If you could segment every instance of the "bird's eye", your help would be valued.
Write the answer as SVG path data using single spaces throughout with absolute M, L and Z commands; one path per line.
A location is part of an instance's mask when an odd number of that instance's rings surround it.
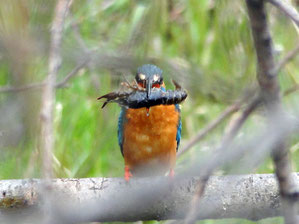
M 145 88 L 146 84 L 146 75 L 145 75 L 141 73 L 139 73 L 138 75 L 137 73 L 135 80 L 136 78 L 136 81 L 140 87 Z
M 154 83 L 158 82 L 160 78 L 158 75 L 154 75 L 153 78 Z
M 160 88 L 160 87 L 163 82 L 163 80 L 159 75 L 155 74 L 153 77 L 153 81 L 152 88 L 156 87 L 154 88 Z
M 144 74 L 140 73 L 138 76 L 138 78 L 142 81 L 144 81 L 146 77 Z

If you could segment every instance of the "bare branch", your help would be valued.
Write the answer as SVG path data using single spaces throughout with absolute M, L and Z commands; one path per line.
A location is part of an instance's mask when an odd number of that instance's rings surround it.
M 101 222 L 151 220 L 180 219 L 184 218 L 189 209 L 190 201 L 192 199 L 198 185 L 199 178 L 176 179 L 174 184 L 169 183 L 168 178 L 149 178 L 131 179 L 129 185 L 121 178 L 97 178 L 75 179 L 52 179 L 51 186 L 52 205 L 55 209 L 57 223 L 69 223 L 95 221 Z M 208 219 L 241 218 L 252 220 L 256 220 L 282 215 L 277 183 L 273 174 L 254 174 L 252 175 L 210 177 L 201 201 L 201 210 L 197 211 L 197 219 Z M 43 204 L 41 187 L 43 183 L 35 178 L 30 180 L 0 180 L 0 220 L 17 217 L 24 223 L 35 215 Z M 292 175 L 299 184 L 299 173 Z M 22 208 L 33 209 L 26 212 Z M 294 200 L 299 196 L 294 195 Z
M 294 58 L 296 57 L 299 52 L 299 43 L 295 48 L 286 54 L 285 57 L 281 59 L 282 60 L 278 62 L 276 68 L 275 68 L 277 73 L 278 72 L 290 61 Z
M 198 142 L 204 138 L 209 132 L 213 130 L 223 121 L 232 114 L 240 110 L 241 106 L 247 103 L 247 101 L 251 102 L 252 98 L 256 95 L 257 90 L 256 86 L 252 87 L 251 87 L 245 91 L 244 92 L 242 96 L 235 102 L 229 106 L 215 119 L 210 122 L 207 126 L 202 129 L 185 144 L 184 145 L 179 151 L 177 155 L 177 156 L 181 156 L 185 153 Z
M 275 64 L 273 54 L 272 40 L 267 22 L 267 17 L 264 4 L 264 1 L 254 0 L 247 0 L 246 2 L 255 46 L 258 63 L 258 72 L 257 76 L 261 91 L 263 103 L 265 104 L 268 115 L 269 130 L 276 130 L 280 127 L 272 119 L 277 116 L 284 117 L 284 111 L 281 104 L 279 85 L 277 78 L 277 71 L 275 68 Z M 289 200 L 288 195 L 292 195 L 294 188 L 294 184 L 291 175 L 291 166 L 288 157 L 288 150 L 286 146 L 286 135 L 282 134 L 280 142 L 279 140 L 276 145 L 274 145 L 272 150 L 273 154 L 273 159 L 275 163 L 275 169 L 277 178 L 279 182 L 280 192 L 282 198 L 284 219 L 287 224 L 296 224 L 297 222 L 296 206 L 294 201 Z
M 288 17 L 292 19 L 297 26 L 298 28 L 299 26 L 299 15 L 296 9 L 291 5 L 286 2 L 288 1 L 278 0 L 266 0 L 275 6 L 280 10 L 285 13 Z
M 213 130 L 223 121 L 229 116 L 233 113 L 240 110 L 241 105 L 241 101 L 236 101 L 238 102 L 234 103 L 228 107 L 214 120 L 213 120 L 204 128 L 199 131 L 198 134 L 191 138 L 182 148 L 178 153 L 177 156 L 179 157 L 185 153 L 198 142 L 204 138 L 209 132 Z M 261 98 L 258 96 L 252 100 L 246 108 L 236 120 L 232 121 L 231 126 L 232 125 L 229 129 L 230 134 L 226 134 L 224 138 L 231 138 L 236 135 L 236 134 L 240 128 L 252 111 L 256 109 L 261 102 Z M 294 57 L 293 55 L 295 51 L 294 49 L 293 51 L 288 53 L 282 60 L 279 64 L 279 67 L 277 67 L 277 71 L 283 67 L 289 60 Z M 298 85 L 294 85 L 294 86 L 286 90 L 283 95 L 285 96 L 290 94 L 298 90 L 299 90 L 299 86 Z M 224 139 L 223 139 L 223 141 L 228 141 Z
M 295 84 L 295 85 L 286 90 L 283 95 L 286 96 L 290 94 L 299 90 L 299 84 Z
M 65 76 L 63 80 L 55 84 L 55 88 L 61 88 L 65 87 L 70 79 L 77 74 L 80 70 L 86 66 L 89 60 L 90 59 L 86 59 L 86 60 L 77 65 L 72 71 Z
M 5 86 L 0 88 L 0 93 L 17 92 L 25 91 L 30 90 L 34 90 L 42 88 L 45 84 L 45 82 L 41 82 L 39 83 L 34 83 L 23 86 L 17 87 L 9 86 Z
M 41 121 L 41 146 L 43 154 L 43 174 L 45 178 L 52 178 L 52 150 L 54 146 L 53 125 L 53 108 L 55 101 L 55 87 L 56 79 L 61 63 L 61 44 L 64 21 L 66 16 L 69 9 L 70 4 L 71 0 L 58 0 L 55 10 L 53 23 L 51 29 L 51 39 L 49 61 L 48 75 L 46 79 L 42 95 L 41 115 L 40 113 Z
M 72 23 L 72 28 L 74 35 L 75 38 L 78 43 L 82 49 L 86 54 L 90 51 L 88 47 L 86 45 L 83 39 L 80 34 L 78 24 L 75 22 Z
M 23 86 L 18 87 L 6 86 L 0 88 L 0 93 L 17 92 L 35 90 L 37 90 L 43 87 L 46 83 L 45 80 L 44 82 L 34 83 Z M 79 64 L 69 73 L 59 82 L 58 81 L 55 85 L 55 88 L 64 88 L 68 83 L 71 78 L 77 74 L 80 70 L 81 69 L 85 67 L 88 62 L 88 60 L 87 60 L 85 61 L 84 61 Z
M 240 109 L 241 103 L 239 102 L 237 102 L 227 107 L 227 109 L 220 114 L 216 119 L 211 121 L 204 129 L 200 130 L 200 132 L 189 140 L 180 151 L 179 150 L 178 156 L 180 156 L 186 152 L 199 141 L 205 137 L 210 131 L 214 129 L 224 120 L 230 115 Z
M 232 141 L 234 137 L 235 137 L 242 126 L 252 112 L 260 105 L 261 101 L 261 100 L 260 96 L 258 96 L 252 100 L 237 118 L 233 118 L 229 123 L 226 129 L 226 133 L 225 133 L 221 143 L 224 145 L 228 145 L 228 143 Z

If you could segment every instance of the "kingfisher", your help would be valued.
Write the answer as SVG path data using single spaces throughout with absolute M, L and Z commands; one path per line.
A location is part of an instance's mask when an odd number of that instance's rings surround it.
M 171 105 L 159 105 L 148 107 L 144 107 L 136 109 L 122 107 L 119 117 L 118 124 L 118 141 L 121 152 L 124 158 L 125 168 L 124 178 L 128 182 L 131 176 L 147 176 L 164 175 L 168 172 L 169 177 L 174 177 L 174 169 L 176 161 L 176 154 L 180 144 L 182 124 L 181 120 L 179 104 L 173 104 Z M 144 88 L 148 97 L 155 87 L 165 91 L 166 91 L 161 69 L 154 65 L 150 64 L 146 64 L 138 68 L 136 73 L 135 80 L 139 87 Z

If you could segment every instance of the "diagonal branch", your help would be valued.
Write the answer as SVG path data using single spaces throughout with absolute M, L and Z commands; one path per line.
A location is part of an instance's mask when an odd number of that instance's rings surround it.
M 216 119 L 211 121 L 204 129 L 200 130 L 200 132 L 190 139 L 179 152 L 178 155 L 179 156 L 183 155 L 185 153 L 193 146 L 202 139 L 211 131 L 217 127 L 220 123 L 233 113 L 239 110 L 241 106 L 241 104 L 240 102 L 236 102 L 225 109 Z
M 295 84 L 295 85 L 286 90 L 285 90 L 283 94 L 285 95 L 283 96 L 286 96 L 290 94 L 299 90 L 299 84 Z
M 45 84 L 45 82 L 37 82 L 39 83 L 34 83 L 18 87 L 10 86 L 4 86 L 0 88 L 0 93 L 1 93 L 18 92 L 30 90 L 34 90 L 42 88 Z
M 261 101 L 261 99 L 259 95 L 252 100 L 240 114 L 237 118 L 231 119 L 227 127 L 227 130 L 222 140 L 222 144 L 224 145 L 228 145 L 231 141 L 232 142 L 236 135 L 250 115 L 252 113 L 253 113 L 256 108 L 260 105 Z
M 275 6 L 283 12 L 290 18 L 292 19 L 297 26 L 298 28 L 299 26 L 299 15 L 296 9 L 291 5 L 286 2 L 288 1 L 278 0 L 266 0 Z
M 87 58 L 87 59 L 83 61 L 74 68 L 73 69 L 70 73 L 69 73 L 59 82 L 55 84 L 55 88 L 61 88 L 65 87 L 70 79 L 77 74 L 78 74 L 78 72 L 88 64 L 89 60 L 89 58 Z
M 276 69 L 275 67 L 276 71 L 277 72 L 278 72 L 290 61 L 298 55 L 299 51 L 299 43 L 295 48 L 287 53 L 277 64 Z
M 46 81 L 41 82 L 35 83 L 34 83 L 18 87 L 9 86 L 5 86 L 1 88 L 0 89 L 0 94 L 3 93 L 15 92 L 19 92 L 33 90 L 37 90 L 42 88 L 46 85 Z M 55 84 L 55 88 L 64 88 L 68 83 L 71 78 L 77 74 L 78 74 L 79 71 L 87 65 L 91 58 L 87 57 L 86 60 L 85 60 L 81 62 L 75 67 L 60 81 Z
M 257 107 L 260 104 L 261 100 L 259 96 L 257 96 L 250 102 L 237 119 L 232 119 L 228 128 L 229 129 L 224 136 L 221 143 L 219 147 L 217 147 L 214 153 L 220 155 L 226 149 L 230 146 L 233 140 L 240 129 L 249 116 Z M 195 194 L 193 198 L 191 203 L 191 207 L 185 219 L 185 224 L 192 224 L 196 222 L 199 208 L 201 209 L 200 205 L 205 191 L 206 190 L 206 186 L 213 172 L 218 166 L 212 166 L 209 168 L 205 168 L 201 170 L 201 174 L 200 178 L 196 187 Z

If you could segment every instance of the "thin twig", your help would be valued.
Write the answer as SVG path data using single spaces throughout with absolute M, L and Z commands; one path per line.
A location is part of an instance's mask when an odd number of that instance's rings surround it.
M 49 62 L 48 75 L 45 82 L 42 96 L 41 115 L 40 113 L 41 121 L 41 146 L 43 157 L 43 174 L 44 178 L 48 179 L 53 176 L 52 165 L 52 151 L 54 147 L 53 122 L 53 110 L 55 99 L 55 87 L 56 79 L 61 63 L 61 46 L 62 36 L 64 21 L 69 9 L 71 0 L 58 0 L 55 10 L 54 15 L 53 23 L 51 29 L 51 42 L 50 47 Z
M 251 102 L 251 98 L 255 95 L 257 91 L 257 87 L 255 86 L 251 86 L 250 88 L 246 89 L 243 93 L 241 97 L 225 109 L 217 118 L 213 120 L 207 125 L 202 129 L 185 144 L 184 145 L 179 151 L 177 155 L 178 157 L 182 155 L 191 149 L 194 145 L 205 137 L 208 133 L 216 128 L 223 121 L 232 114 L 238 111 L 239 111 L 242 106 L 243 105 L 247 103 L 247 101 Z
M 83 39 L 80 34 L 78 24 L 75 22 L 72 23 L 72 28 L 74 35 L 75 38 L 78 43 L 82 49 L 83 49 L 84 53 L 88 54 L 90 50 L 89 49 L 85 43 Z
M 179 150 L 178 156 L 180 156 L 186 152 L 199 141 L 205 137 L 208 133 L 214 129 L 223 121 L 230 115 L 240 109 L 241 103 L 239 102 L 235 102 L 237 103 L 234 103 L 228 107 L 215 119 L 210 122 L 204 129 L 200 130 L 200 132 L 188 141 L 180 151 Z
M 43 82 L 34 83 L 18 87 L 9 86 L 5 86 L 1 88 L 0 89 L 0 93 L 18 92 L 25 91 L 36 90 L 41 88 L 45 86 L 46 82 L 47 81 L 43 81 Z M 68 73 L 63 79 L 55 84 L 55 88 L 64 88 L 68 83 L 71 78 L 77 74 L 78 74 L 79 71 L 86 66 L 90 59 L 86 59 L 86 60 L 77 65 L 73 70 Z
M 299 51 L 299 43 L 295 48 L 287 53 L 277 64 L 276 69 L 275 67 L 276 72 L 278 72 L 290 61 L 298 55 Z
M 252 100 L 248 105 L 237 118 L 231 119 L 226 129 L 227 130 L 222 140 L 222 144 L 227 145 L 229 144 L 237 134 L 240 129 L 251 113 L 258 107 L 261 102 L 261 100 L 260 96 L 258 96 Z
M 207 174 L 200 177 L 198 182 L 197 183 L 195 192 L 191 202 L 191 207 L 187 215 L 186 216 L 184 223 L 187 224 L 192 224 L 196 222 L 198 215 L 199 203 L 201 200 L 205 191 L 207 184 L 210 178 L 210 174 L 208 172 Z
M 82 68 L 86 66 L 89 61 L 89 58 L 88 58 L 82 62 L 75 67 L 72 71 L 65 76 L 63 80 L 55 84 L 55 88 L 61 88 L 65 87 L 69 80 L 79 72 Z
M 255 46 L 258 64 L 257 75 L 258 81 L 260 86 L 262 99 L 265 104 L 265 107 L 268 114 L 268 119 L 269 131 L 277 131 L 281 122 L 273 122 L 274 118 L 279 117 L 285 118 L 281 102 L 280 90 L 279 83 L 277 79 L 277 70 L 275 69 L 275 65 L 273 53 L 272 39 L 270 33 L 267 21 L 267 16 L 265 8 L 264 1 L 252 0 L 248 0 L 246 1 L 250 22 L 251 28 Z M 288 150 L 286 146 L 286 141 L 287 135 L 282 133 L 281 139 L 273 146 L 272 151 L 276 175 L 279 183 L 280 193 L 282 200 L 283 214 L 286 224 L 296 224 L 297 222 L 296 204 L 287 197 L 292 194 L 294 189 L 294 184 L 291 175 L 291 168 L 290 161 L 288 157 Z M 276 0 L 270 0 L 270 2 L 278 4 L 286 9 L 286 4 Z M 299 19 L 296 24 L 299 25 Z
M 299 84 L 295 84 L 295 85 L 284 91 L 283 95 L 286 96 L 290 94 L 299 90 Z
M 89 49 L 88 47 L 80 33 L 78 25 L 78 23 L 74 21 L 72 24 L 72 28 L 74 35 L 75 38 L 81 48 L 87 57 L 92 57 L 90 56 L 100 48 L 95 47 L 97 48 Z M 99 89 L 100 87 L 100 83 L 98 79 L 98 76 L 94 73 L 94 69 L 92 65 L 91 67 L 91 63 L 88 63 L 87 66 L 91 74 L 91 80 L 93 80 L 92 84 L 93 84 L 96 89 Z M 73 20 L 75 19 L 73 18 L 72 18 Z
M 45 84 L 45 82 L 40 82 L 38 83 L 34 83 L 18 87 L 10 86 L 5 86 L 0 88 L 0 93 L 1 93 L 18 92 L 30 90 L 34 90 L 42 88 Z
M 177 157 L 179 157 L 185 153 L 198 142 L 204 138 L 209 132 L 213 130 L 223 121 L 229 116 L 233 113 L 234 113 L 240 109 L 241 105 L 239 101 L 231 105 L 224 111 L 214 120 L 213 120 L 203 129 L 198 132 L 198 134 L 191 138 L 182 148 L 179 152 L 178 151 Z M 244 121 L 248 118 L 247 117 L 251 111 L 249 110 L 253 110 L 260 104 L 261 100 L 258 96 L 250 104 L 241 115 L 237 118 L 235 125 L 239 125 L 239 121 L 237 121 L 239 119 Z M 284 91 L 283 96 L 286 96 L 294 92 L 299 90 L 299 84 L 297 84 L 292 87 Z M 230 127 L 236 131 L 241 127 L 234 126 L 236 127 Z M 286 58 L 281 60 L 286 61 L 287 61 Z
M 299 15 L 296 9 L 291 5 L 286 2 L 288 1 L 278 0 L 266 0 L 275 6 L 280 10 L 285 13 L 288 17 L 292 19 L 297 26 L 298 28 L 299 26 Z

